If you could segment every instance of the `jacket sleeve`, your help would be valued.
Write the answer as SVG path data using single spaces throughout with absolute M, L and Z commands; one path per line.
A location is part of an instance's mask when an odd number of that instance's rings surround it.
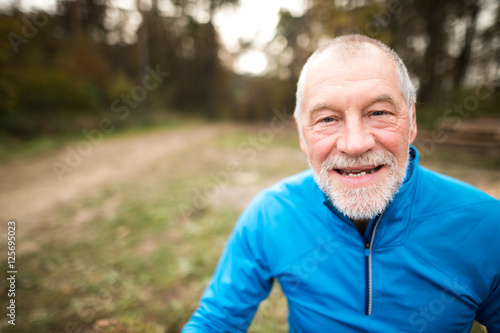
M 483 325 L 487 328 L 487 333 L 500 333 L 500 278 L 499 278 L 493 291 L 489 296 L 480 306 L 477 313 L 476 319 Z
M 261 301 L 267 297 L 271 289 L 273 282 L 265 255 L 263 241 L 264 225 L 261 212 L 258 204 L 255 200 L 241 216 L 236 225 L 223 251 L 214 274 L 202 296 L 199 306 L 183 329 L 181 333 L 208 332 L 246 332 Z
M 500 237 L 500 221 L 497 219 L 500 214 L 500 202 L 497 201 L 496 209 L 487 209 L 491 214 L 490 220 L 495 222 L 488 229 L 489 238 L 491 246 L 489 248 L 491 256 L 488 262 L 488 267 L 484 267 L 482 274 L 485 276 L 490 276 L 489 281 L 491 281 L 488 295 L 479 306 L 476 316 L 477 321 L 478 321 L 487 328 L 487 333 L 500 333 L 500 258 L 498 254 L 500 253 L 500 244 L 497 242 Z

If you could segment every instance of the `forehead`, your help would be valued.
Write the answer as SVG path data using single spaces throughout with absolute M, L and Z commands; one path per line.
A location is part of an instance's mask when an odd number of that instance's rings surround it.
M 399 87 L 397 73 L 395 64 L 389 56 L 374 46 L 362 46 L 361 49 L 350 57 L 338 53 L 338 51 L 327 51 L 319 56 L 311 65 L 306 77 L 305 96 L 305 100 L 310 95 L 321 90 L 337 87 L 356 87 L 363 92 L 364 89 L 369 94 L 371 89 L 382 90 L 395 90 L 399 93 Z

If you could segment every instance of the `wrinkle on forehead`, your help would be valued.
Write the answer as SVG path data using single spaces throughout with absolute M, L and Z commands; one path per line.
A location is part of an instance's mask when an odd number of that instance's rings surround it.
M 311 101 L 315 109 L 315 103 L 309 99 L 315 99 L 324 94 L 329 95 L 337 88 L 350 88 L 350 86 L 359 91 L 366 83 L 366 91 L 368 94 L 373 93 L 374 87 L 380 87 L 382 92 L 386 87 L 393 91 L 404 99 L 400 90 L 397 74 L 396 67 L 390 57 L 375 47 L 369 45 L 368 47 L 364 47 L 362 51 L 357 52 L 354 57 L 347 59 L 342 58 L 334 51 L 329 51 L 321 55 L 313 64 L 308 73 L 307 81 L 304 93 L 304 106 Z M 336 98 L 349 105 L 356 105 L 358 96 L 351 94 L 341 94 Z M 396 104 L 394 98 L 400 97 L 390 93 L 392 104 Z

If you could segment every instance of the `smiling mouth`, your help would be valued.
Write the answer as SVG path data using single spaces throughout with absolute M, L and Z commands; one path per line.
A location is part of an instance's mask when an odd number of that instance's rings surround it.
M 377 166 L 377 167 L 369 169 L 336 169 L 334 170 L 343 176 L 356 177 L 360 177 L 374 173 L 378 171 L 379 170 L 384 166 L 382 165 Z

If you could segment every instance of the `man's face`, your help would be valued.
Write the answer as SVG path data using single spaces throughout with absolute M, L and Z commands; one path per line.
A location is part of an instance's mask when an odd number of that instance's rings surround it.
M 373 217 L 383 211 L 399 188 L 405 177 L 408 160 L 409 147 L 416 135 L 415 115 L 410 129 L 410 113 L 399 87 L 395 65 L 390 58 L 375 47 L 367 46 L 359 54 L 348 60 L 343 60 L 331 52 L 327 52 L 319 56 L 309 69 L 306 79 L 300 126 L 302 131 L 301 148 L 306 153 L 318 183 L 339 210 L 354 220 L 363 220 Z

